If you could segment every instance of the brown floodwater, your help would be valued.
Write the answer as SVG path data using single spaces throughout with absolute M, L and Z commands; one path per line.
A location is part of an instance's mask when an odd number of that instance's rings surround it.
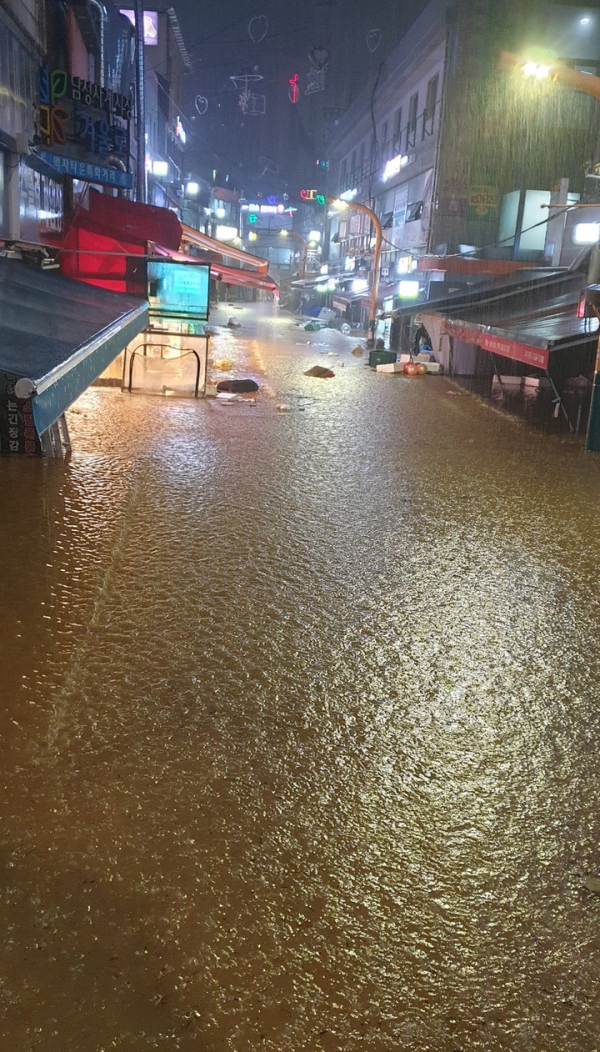
M 583 882 L 600 873 L 600 651 L 600 460 L 572 442 L 534 432 L 436 378 L 410 379 L 376 375 L 350 354 L 353 342 L 332 332 L 307 335 L 267 309 L 238 311 L 242 329 L 217 335 L 212 352 L 265 385 L 255 406 L 125 395 L 115 389 L 90 389 L 69 414 L 74 450 L 70 462 L 4 459 L 0 463 L 2 820 L 0 918 L 0 1048 L 9 1052 L 138 1052 L 158 1048 L 210 1052 L 480 1052 L 595 1052 L 600 1046 L 600 899 Z M 333 363 L 334 380 L 304 377 L 310 365 Z

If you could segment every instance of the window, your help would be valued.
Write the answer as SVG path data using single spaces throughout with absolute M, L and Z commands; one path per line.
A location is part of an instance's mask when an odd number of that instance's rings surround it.
M 421 219 L 423 211 L 423 201 L 419 201 L 408 205 L 406 215 L 405 222 L 412 222 Z
M 395 114 L 394 129 L 394 146 L 400 149 L 400 142 L 402 126 L 402 108 L 399 108 Z
M 410 97 L 408 116 L 408 122 L 406 132 L 406 145 L 407 149 L 415 146 L 416 138 L 417 121 L 418 99 L 418 93 L 417 93 Z
M 437 73 L 428 83 L 425 107 L 423 115 L 423 120 L 422 139 L 433 134 L 437 102 L 437 97 L 439 80 L 439 76 Z

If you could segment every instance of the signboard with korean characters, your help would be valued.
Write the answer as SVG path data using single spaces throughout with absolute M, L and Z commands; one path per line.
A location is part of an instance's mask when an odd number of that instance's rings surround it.
M 36 143 L 38 155 L 59 174 L 122 188 L 132 188 L 132 176 L 129 170 L 131 101 L 127 97 L 59 69 L 51 71 L 42 66 L 40 72 Z

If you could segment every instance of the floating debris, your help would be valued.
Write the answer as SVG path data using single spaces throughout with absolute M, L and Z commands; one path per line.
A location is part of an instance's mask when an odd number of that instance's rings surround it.
M 335 376 L 334 372 L 331 370 L 321 366 L 313 366 L 310 370 L 305 371 L 304 375 L 307 376 L 322 378 L 331 378 Z

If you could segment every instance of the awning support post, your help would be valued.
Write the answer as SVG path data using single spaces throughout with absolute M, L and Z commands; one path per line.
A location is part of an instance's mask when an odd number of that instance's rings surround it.
M 598 341 L 594 376 L 592 389 L 587 431 L 586 438 L 586 451 L 595 452 L 600 452 L 600 335 Z
M 545 373 L 550 383 L 555 396 L 556 404 L 558 404 L 567 422 L 570 432 L 573 433 L 574 429 L 573 425 L 567 413 L 562 399 L 548 370 L 546 368 Z

